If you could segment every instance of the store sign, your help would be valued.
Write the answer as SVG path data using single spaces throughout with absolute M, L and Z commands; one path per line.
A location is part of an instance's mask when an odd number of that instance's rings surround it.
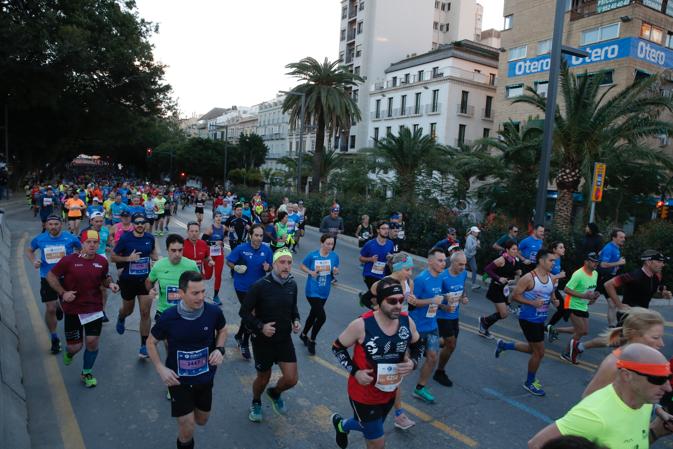
M 625 6 L 631 3 L 631 0 L 598 0 L 597 5 L 597 13 L 601 13 L 615 9 L 620 7 Z
M 569 67 L 576 67 L 626 58 L 638 59 L 658 66 L 664 69 L 673 68 L 673 50 L 661 46 L 648 41 L 637 38 L 622 38 L 586 46 L 581 49 L 590 53 L 584 58 L 575 56 L 563 55 Z M 508 67 L 508 78 L 531 75 L 548 71 L 550 66 L 550 55 L 544 55 L 539 57 L 509 62 Z

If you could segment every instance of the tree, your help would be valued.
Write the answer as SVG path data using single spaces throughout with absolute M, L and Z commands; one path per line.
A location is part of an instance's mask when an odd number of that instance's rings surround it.
M 357 105 L 348 91 L 364 81 L 361 77 L 350 72 L 338 61 L 330 62 L 326 57 L 322 64 L 310 56 L 297 62 L 288 64 L 286 68 L 291 69 L 287 74 L 298 78 L 302 83 L 291 90 L 292 94 L 287 95 L 283 104 L 283 113 L 289 112 L 291 123 L 296 127 L 301 118 L 301 96 L 305 95 L 305 122 L 316 124 L 316 135 L 315 150 L 313 159 L 311 191 L 318 191 L 324 175 L 323 170 L 323 163 L 326 131 L 330 129 L 329 138 L 337 129 L 350 129 L 352 119 L 359 121 L 362 117 Z
M 635 82 L 615 94 L 613 85 L 603 91 L 601 86 L 604 73 L 573 75 L 565 64 L 562 68 L 560 82 L 563 107 L 558 106 L 555 115 L 554 149 L 560 161 L 560 166 L 555 176 L 558 192 L 555 209 L 554 226 L 561 234 L 570 235 L 573 205 L 573 192 L 577 190 L 584 174 L 585 181 L 590 182 L 588 175 L 593 162 L 599 161 L 601 154 L 627 152 L 633 161 L 647 153 L 651 154 L 649 160 L 656 160 L 665 163 L 665 155 L 647 146 L 646 139 L 661 135 L 673 135 L 673 123 L 659 118 L 663 111 L 673 111 L 673 100 L 651 90 L 659 80 L 656 75 Z M 512 102 L 529 104 L 544 112 L 546 106 L 546 98 L 537 93 L 532 87 L 526 86 L 526 94 L 516 98 Z M 642 151 L 631 153 L 636 147 Z
M 244 168 L 248 169 L 257 168 L 264 164 L 269 150 L 261 136 L 254 134 L 247 135 L 241 134 L 238 144 L 238 147 L 241 153 Z
M 447 170 L 453 179 L 453 184 L 452 189 L 455 202 L 466 202 L 473 185 L 474 178 L 484 181 L 486 177 L 492 175 L 503 165 L 490 154 L 487 142 L 481 141 L 477 141 L 470 145 L 463 144 L 456 146 L 450 146 L 446 147 L 448 159 Z

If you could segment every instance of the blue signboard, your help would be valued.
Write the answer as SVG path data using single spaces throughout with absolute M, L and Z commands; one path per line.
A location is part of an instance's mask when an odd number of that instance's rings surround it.
M 623 38 L 586 46 L 581 48 L 590 54 L 585 58 L 567 55 L 564 56 L 569 67 L 577 67 L 590 64 L 626 58 L 638 59 L 658 66 L 662 69 L 673 68 L 673 50 L 639 38 Z M 531 75 L 548 71 L 550 66 L 550 54 L 532 58 L 515 61 L 508 63 L 508 78 Z

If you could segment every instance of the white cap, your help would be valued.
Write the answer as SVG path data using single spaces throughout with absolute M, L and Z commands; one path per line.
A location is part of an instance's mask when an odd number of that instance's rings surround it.
M 477 226 L 473 226 L 470 228 L 470 232 L 474 232 L 479 233 L 480 231 L 480 230 Z

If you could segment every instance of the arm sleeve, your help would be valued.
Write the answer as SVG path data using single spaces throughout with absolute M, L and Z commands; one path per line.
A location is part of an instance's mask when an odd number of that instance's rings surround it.
M 485 272 L 494 280 L 498 280 L 500 277 L 495 271 L 497 267 L 494 262 L 493 260 L 492 262 L 488 264 L 485 268 Z
M 259 288 L 259 284 L 255 283 L 251 287 L 241 304 L 239 315 L 242 319 L 243 324 L 255 334 L 260 336 L 264 323 L 253 314 L 256 306 L 258 297 L 260 293 L 258 292 Z

